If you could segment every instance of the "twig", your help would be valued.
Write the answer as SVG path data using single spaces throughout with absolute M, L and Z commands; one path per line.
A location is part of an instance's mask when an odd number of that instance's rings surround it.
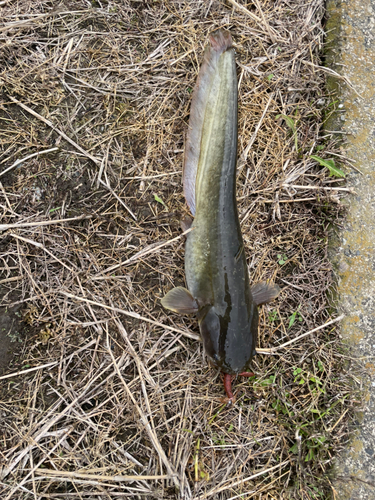
M 2 380 L 15 377 L 29 373 L 35 371 L 50 367 L 55 366 L 61 362 L 65 363 L 65 362 L 70 360 L 71 358 L 75 356 L 80 352 L 87 350 L 92 345 L 97 341 L 93 340 L 86 344 L 85 345 L 85 346 L 80 348 L 70 355 L 64 358 L 60 361 L 60 360 L 41 365 L 27 369 L 1 376 L 0 380 Z
M 263 23 L 264 27 L 265 26 L 268 33 L 270 37 L 272 42 L 275 43 L 276 41 L 276 39 L 272 29 L 271 28 L 265 18 L 263 11 L 259 2 L 259 0 L 254 0 L 259 12 L 260 12 Z
M 359 97 L 363 99 L 363 96 L 356 90 L 354 86 L 349 79 L 349 78 L 344 75 L 341 75 L 335 71 L 328 67 L 320 66 L 306 60 L 301 60 L 302 63 L 310 66 L 314 68 L 315 69 L 320 70 L 327 73 L 328 74 L 344 81 L 357 95 Z
M 121 199 L 114 191 L 110 186 L 100 179 L 99 178 L 99 183 L 106 187 L 112 194 L 121 204 L 129 213 L 133 218 L 135 220 L 137 220 L 136 216 L 134 214 L 128 206 Z
M 314 186 L 306 185 L 306 186 L 290 184 L 282 184 L 282 187 L 285 188 L 303 189 L 308 190 L 317 190 L 336 191 L 344 191 L 346 192 L 355 193 L 355 190 L 352 188 L 331 187 L 318 186 Z
M 33 227 L 47 226 L 49 225 L 56 224 L 73 221 L 77 221 L 85 219 L 91 219 L 93 215 L 83 215 L 72 218 L 44 221 L 35 222 L 27 223 L 3 224 L 0 224 L 0 231 L 4 231 L 9 229 L 13 229 Z
M 278 203 L 289 203 L 300 202 L 315 201 L 318 199 L 315 197 L 313 198 L 301 198 L 282 200 L 278 200 Z M 255 201 L 257 201 L 257 203 L 275 203 L 275 200 L 264 200 L 260 199 Z
M 21 276 L 14 276 L 12 277 L 6 278 L 2 280 L 0 280 L 0 285 L 3 284 L 10 282 L 21 280 L 24 278 Z
M 193 228 L 189 228 L 178 236 L 144 252 L 141 251 L 136 253 L 135 255 L 126 260 L 121 263 L 112 266 L 102 271 L 92 278 L 90 278 L 94 280 L 101 279 L 101 275 L 112 272 L 117 269 L 130 263 L 133 263 L 140 258 L 157 251 L 161 248 L 167 246 L 172 243 L 180 239 L 191 231 L 193 230 Z
M 58 149 L 59 148 L 55 147 L 49 149 L 31 154 L 25 157 L 26 158 L 19 159 L 15 162 L 9 167 L 0 173 L 0 177 L 4 175 L 11 170 L 16 167 L 20 164 L 25 162 L 27 160 L 40 155 L 49 153 L 58 150 Z
M 80 393 L 67 405 L 58 413 L 53 415 L 52 419 L 44 423 L 37 433 L 33 436 L 32 443 L 25 447 L 12 462 L 7 468 L 1 471 L 0 478 L 6 477 L 14 468 L 45 435 L 49 430 L 53 426 L 63 418 L 77 403 L 89 390 L 92 385 L 113 365 L 111 363 L 101 371 L 99 371 L 95 377 L 91 378 L 89 382 L 84 387 Z M 21 482 L 17 485 L 15 487 L 5 500 L 9 500 L 15 491 L 24 484 L 33 471 L 30 471 Z M 47 453 L 36 466 L 34 470 L 38 467 L 49 457 L 50 453 Z M 124 357 L 123 355 L 119 363 L 117 363 L 122 365 Z M 54 447 L 51 452 L 56 448 Z
M 289 282 L 284 279 L 282 279 L 280 280 L 292 287 L 301 291 L 305 291 L 304 290 L 303 288 L 293 284 Z
M 30 476 L 34 473 L 36 469 L 40 467 L 54 452 L 68 436 L 73 432 L 74 426 L 70 426 L 63 434 L 54 446 L 49 450 L 47 454 L 43 454 L 41 458 L 35 467 L 23 478 L 21 482 L 15 485 L 9 494 L 4 500 L 9 500 L 18 489 L 22 488 L 23 484 L 25 484 Z M 28 452 L 43 435 L 39 434 L 38 439 L 34 438 L 33 444 L 28 446 L 17 458 L 17 464 L 21 459 L 21 458 L 27 454 Z M 11 471 L 12 469 L 8 468 L 4 468 L 0 473 L 0 477 L 3 478 L 7 476 Z M 56 419 L 57 420 L 63 415 L 59 414 Z M 71 407 L 71 405 L 68 406 Z
M 23 241 L 43 250 L 45 252 L 58 262 L 69 271 L 73 274 L 73 270 L 67 265 L 53 254 L 42 244 L 26 238 L 20 236 L 13 233 L 9 233 L 9 235 L 19 240 Z M 76 265 L 72 263 L 72 264 L 77 271 L 77 267 Z
M 8 24 L 0 28 L 0 33 L 6 31 L 11 30 L 16 28 L 29 27 L 31 23 L 35 23 L 34 22 L 45 18 L 55 14 L 57 12 L 55 11 L 51 12 L 47 12 L 46 14 L 42 14 L 35 17 L 29 18 L 25 20 L 19 21 L 17 21 L 13 23 Z M 11 0 L 2 0 L 4 1 L 0 2 L 0 6 L 5 4 L 9 2 Z
M 198 335 L 166 325 L 142 316 L 137 313 L 131 311 L 127 311 L 119 308 L 109 306 L 105 304 L 99 303 L 83 297 L 76 296 L 65 291 L 59 290 L 59 293 L 71 299 L 87 303 L 93 305 L 125 315 L 154 325 L 180 334 L 192 339 L 196 340 L 200 340 L 200 337 Z
M 343 414 L 341 414 L 339 418 L 336 422 L 329 430 L 329 432 L 332 432 L 336 426 L 337 426 L 347 413 L 349 410 L 349 408 L 347 408 Z
M 345 164 L 349 164 L 351 168 L 352 168 L 362 175 L 364 175 L 364 174 L 359 168 L 352 164 L 357 162 L 357 160 L 350 158 L 347 157 L 343 155 L 329 151 L 329 155 L 332 155 L 338 157 L 342 159 L 347 163 Z
M 13 378 L 18 376 L 38 370 L 42 370 L 42 369 L 50 367 L 55 366 L 60 363 L 58 362 L 60 361 L 54 361 L 56 362 L 51 362 L 46 364 L 23 370 L 16 372 L 11 373 L 0 377 L 0 380 L 4 380 L 9 378 Z
M 289 345 L 299 340 L 304 337 L 322 329 L 333 324 L 342 320 L 345 316 L 346 315 L 342 315 L 322 325 L 303 334 L 279 346 L 271 348 L 260 349 L 256 349 L 258 353 L 263 354 L 272 353 Z
M 121 482 L 133 481 L 152 480 L 161 480 L 170 479 L 174 477 L 171 475 L 132 475 L 122 476 L 120 475 L 112 476 L 89 474 L 80 473 L 76 472 L 60 471 L 49 469 L 36 469 L 35 473 L 39 475 L 54 477 L 58 475 L 61 480 L 74 478 L 83 479 L 87 479 L 91 480 Z
M 244 13 L 251 18 L 261 27 L 266 29 L 266 33 L 270 36 L 273 42 L 277 41 L 276 40 L 280 42 L 284 42 L 284 40 L 280 37 L 277 34 L 273 28 L 271 28 L 267 22 L 254 14 L 247 9 L 243 6 L 239 4 L 234 0 L 228 0 L 229 4 L 230 3 L 236 8 Z
M 85 156 L 91 160 L 96 164 L 100 166 L 102 161 L 93 156 L 80 146 L 62 131 L 56 128 L 51 121 L 42 116 L 26 105 L 22 103 L 12 96 L 8 95 L 9 99 L 18 105 L 37 118 L 42 121 L 50 127 L 68 142 Z
M 169 63 L 170 66 L 172 66 L 183 59 L 188 55 L 193 52 L 194 52 L 194 49 L 192 49 L 188 51 L 182 55 L 178 58 Z
M 248 144 L 242 154 L 240 159 L 238 168 L 241 168 L 246 162 L 248 154 L 255 140 L 259 130 L 263 122 L 264 118 L 273 99 L 274 95 L 272 92 L 267 103 L 263 111 L 262 115 Z
M 137 411 L 149 437 L 161 460 L 164 464 L 167 470 L 169 475 L 173 480 L 175 485 L 178 487 L 180 486 L 180 482 L 175 471 L 171 465 L 159 441 L 155 432 L 152 428 L 146 416 L 142 411 L 135 399 L 133 395 L 123 377 L 119 369 L 111 348 L 109 348 L 108 351 L 111 357 L 116 370 L 119 377 L 128 395 L 132 401 L 134 406 Z
M 141 176 L 125 177 L 121 177 L 121 180 L 147 180 L 164 177 L 181 174 L 182 172 L 182 170 L 177 170 L 179 171 L 175 171 L 161 174 L 152 175 L 148 176 Z
M 238 485 L 248 481 L 252 480 L 261 475 L 266 474 L 285 465 L 291 461 L 286 460 L 285 461 L 277 465 L 267 469 L 261 471 L 246 478 L 231 483 L 224 486 L 214 488 L 206 493 L 202 496 L 196 497 L 192 500 L 203 500 L 217 494 L 222 491 L 226 490 L 228 487 L 233 488 Z

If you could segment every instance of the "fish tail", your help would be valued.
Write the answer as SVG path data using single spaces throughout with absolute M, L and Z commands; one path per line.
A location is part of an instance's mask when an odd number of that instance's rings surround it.
M 230 32 L 226 30 L 219 29 L 214 32 L 210 34 L 210 42 L 212 49 L 219 53 L 222 53 L 232 47 L 232 38 Z
M 193 215 L 195 215 L 195 185 L 199 159 L 203 125 L 206 107 L 209 98 L 210 88 L 216 72 L 220 56 L 225 52 L 232 47 L 232 38 L 230 32 L 222 29 L 219 29 L 209 35 L 209 44 L 205 49 L 203 62 L 201 66 L 196 84 L 194 90 L 192 99 L 188 131 L 185 146 L 185 150 L 183 172 L 184 192 L 187 203 Z

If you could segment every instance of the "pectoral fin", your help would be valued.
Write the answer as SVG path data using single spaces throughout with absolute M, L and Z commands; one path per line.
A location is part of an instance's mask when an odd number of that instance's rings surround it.
M 199 308 L 198 303 L 187 289 L 183 287 L 176 287 L 169 291 L 161 300 L 162 305 L 167 309 L 171 310 L 178 313 L 185 314 L 193 314 L 198 312 Z
M 263 304 L 267 303 L 271 301 L 278 296 L 280 292 L 280 288 L 276 285 L 272 285 L 265 282 L 260 282 L 251 287 L 251 291 L 252 295 L 254 301 L 257 306 Z
M 184 233 L 186 231 L 192 226 L 193 220 L 191 217 L 187 216 L 183 218 L 182 217 L 180 224 L 181 227 Z

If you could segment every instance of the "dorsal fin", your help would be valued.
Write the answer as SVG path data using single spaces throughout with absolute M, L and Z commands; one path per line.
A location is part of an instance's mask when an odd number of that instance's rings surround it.
M 185 147 L 183 174 L 184 192 L 187 203 L 193 215 L 195 215 L 195 186 L 199 159 L 203 125 L 207 102 L 209 97 L 209 91 L 217 68 L 220 55 L 228 49 L 232 47 L 232 40 L 230 32 L 225 30 L 220 29 L 210 34 L 210 45 L 205 49 L 203 62 L 199 71 L 198 78 L 194 90 L 191 105 L 189 124 Z

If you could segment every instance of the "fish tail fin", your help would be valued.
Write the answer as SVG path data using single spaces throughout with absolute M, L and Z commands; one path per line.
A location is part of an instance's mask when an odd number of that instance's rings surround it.
M 203 62 L 200 68 L 197 81 L 194 89 L 191 106 L 188 132 L 186 137 L 184 158 L 183 173 L 184 192 L 186 201 L 193 215 L 195 215 L 195 186 L 197 174 L 202 134 L 206 107 L 209 97 L 211 84 L 214 78 L 220 56 L 226 51 L 232 47 L 232 38 L 230 32 L 222 29 L 219 29 L 209 35 L 210 44 L 205 49 Z
M 232 38 L 230 32 L 226 30 L 219 29 L 211 33 L 209 38 L 212 49 L 219 53 L 222 53 L 232 47 Z

